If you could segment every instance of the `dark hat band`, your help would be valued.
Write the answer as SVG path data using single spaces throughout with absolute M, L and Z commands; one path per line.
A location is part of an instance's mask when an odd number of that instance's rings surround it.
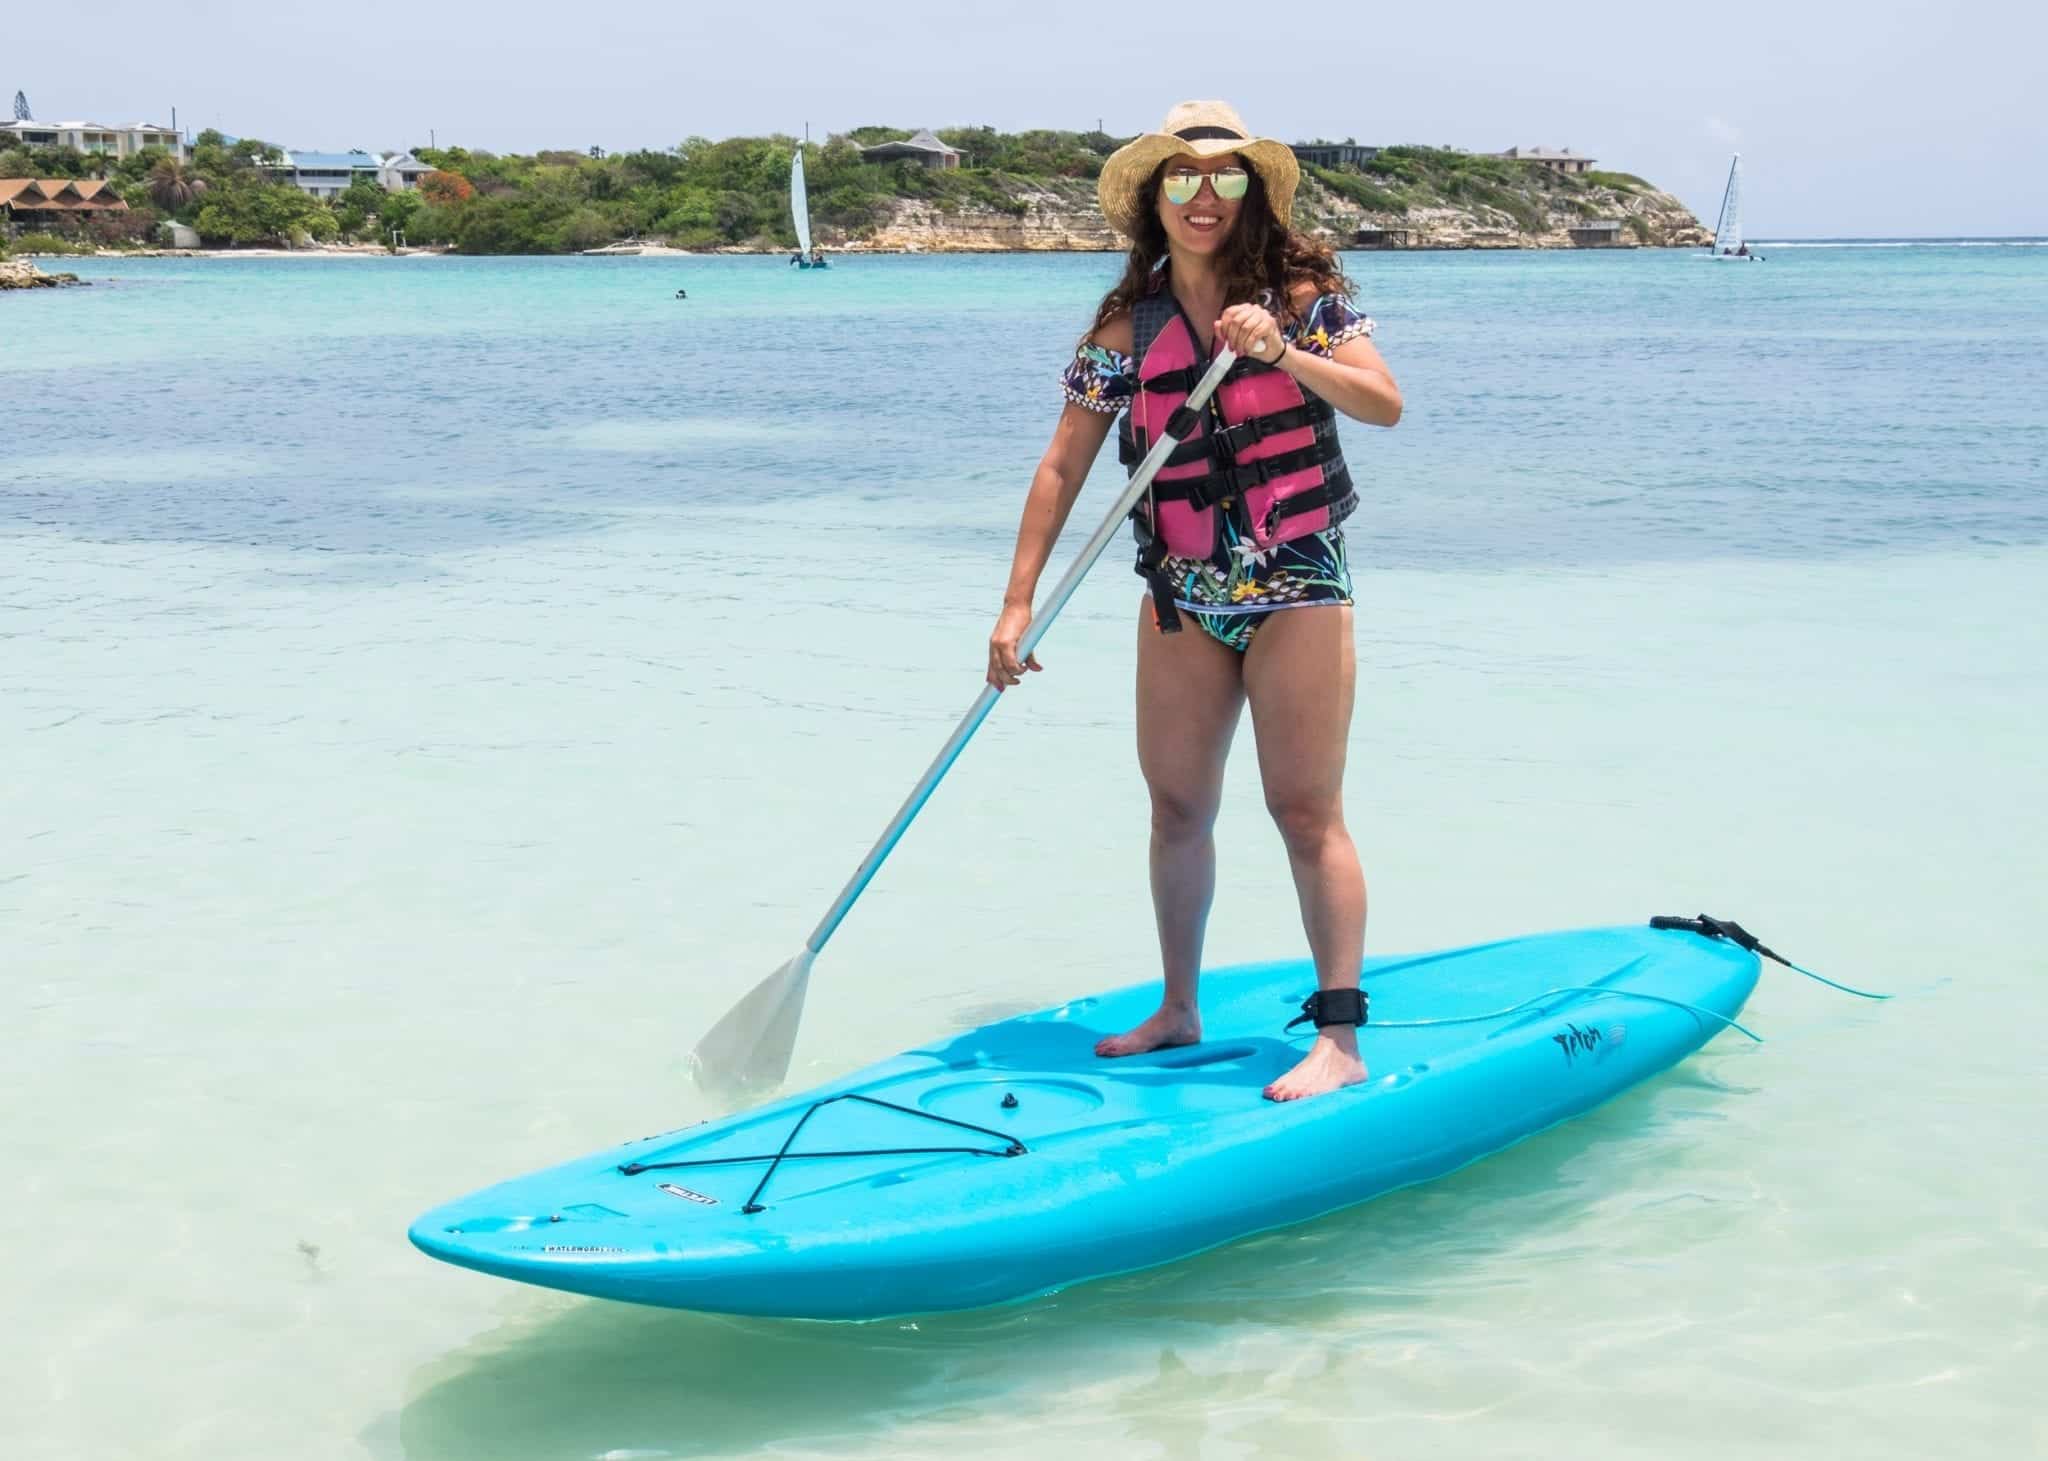
M 1242 133 L 1228 128 L 1215 126 L 1199 126 L 1179 130 L 1171 135 L 1181 140 L 1191 141 L 1210 140 L 1226 140 L 1241 141 L 1248 140 Z

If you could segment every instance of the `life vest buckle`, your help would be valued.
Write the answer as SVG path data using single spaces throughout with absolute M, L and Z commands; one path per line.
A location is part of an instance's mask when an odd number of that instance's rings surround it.
M 1266 485 L 1272 478 L 1268 458 L 1221 468 L 1215 475 L 1223 481 L 1226 492 L 1235 493 Z
M 1270 434 L 1265 430 L 1262 417 L 1249 417 L 1241 421 L 1225 426 L 1212 433 L 1233 451 L 1245 444 L 1257 444 Z

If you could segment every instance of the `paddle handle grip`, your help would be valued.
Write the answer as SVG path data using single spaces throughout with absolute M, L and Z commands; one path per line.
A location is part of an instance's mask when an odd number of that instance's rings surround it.
M 821 951 L 1000 698 L 1000 689 L 991 685 L 982 690 L 805 943 L 814 954 Z M 1034 615 L 1019 642 L 1019 659 L 1029 657 L 1131 512 L 1182 439 L 1163 433 L 1150 449 L 1112 507 Z M 1238 358 L 1226 347 L 1218 353 L 1184 403 L 1190 413 L 1201 411 Z

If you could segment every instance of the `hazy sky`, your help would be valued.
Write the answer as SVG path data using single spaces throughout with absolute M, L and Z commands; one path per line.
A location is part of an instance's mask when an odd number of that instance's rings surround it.
M 490 149 L 665 147 L 687 136 L 837 130 L 866 123 L 1148 130 L 1175 99 L 1218 96 L 1235 102 L 1255 130 L 1291 141 L 1315 135 L 1496 150 L 1513 144 L 1568 146 L 1672 190 L 1711 221 L 1732 149 L 1745 154 L 1745 214 L 1750 236 L 2048 234 L 2048 3 L 1756 0 L 1709 3 L 1451 3 L 1357 6 L 1186 3 L 1146 9 L 1109 3 L 731 4 L 714 7 L 629 0 L 568 6 L 524 0 L 371 0 L 306 8 L 245 0 L 188 0 L 178 6 L 99 0 L 88 34 L 61 4 L 10 6 L 0 100 L 23 88 L 40 120 L 178 121 L 308 149 L 395 148 L 437 140 Z

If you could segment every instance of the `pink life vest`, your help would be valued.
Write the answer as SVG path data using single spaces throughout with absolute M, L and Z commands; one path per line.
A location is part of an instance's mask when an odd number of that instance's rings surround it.
M 1241 496 L 1253 541 L 1261 549 L 1329 529 L 1348 516 L 1358 503 L 1338 442 L 1335 409 L 1277 369 L 1246 358 L 1236 364 L 1133 514 L 1141 546 L 1139 573 L 1153 579 L 1164 556 L 1211 557 L 1221 549 L 1221 504 Z M 1138 387 L 1120 433 L 1119 455 L 1131 473 L 1182 405 L 1207 365 L 1195 330 L 1164 283 L 1134 304 L 1132 319 Z

